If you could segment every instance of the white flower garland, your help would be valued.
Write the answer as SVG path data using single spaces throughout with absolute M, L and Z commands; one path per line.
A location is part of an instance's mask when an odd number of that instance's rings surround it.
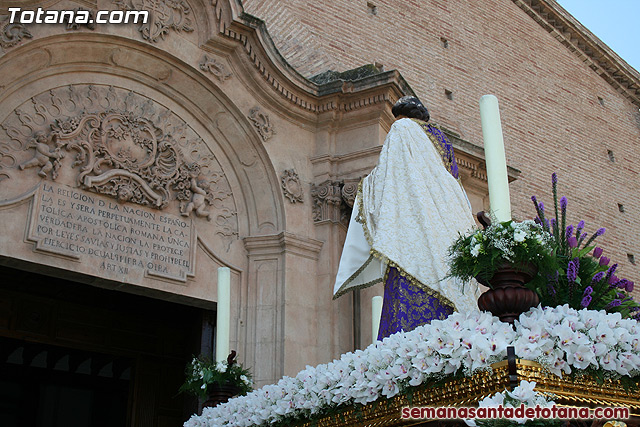
M 444 320 L 435 320 L 408 333 L 400 332 L 361 350 L 344 354 L 339 360 L 303 370 L 295 377 L 284 377 L 276 384 L 266 386 L 214 408 L 204 408 L 202 416 L 194 416 L 185 423 L 185 427 L 235 426 L 240 427 L 268 425 L 293 417 L 308 417 L 327 409 L 343 405 L 371 403 L 383 396 L 390 398 L 398 394 L 402 388 L 444 378 L 460 369 L 467 377 L 480 370 L 487 370 L 492 363 L 506 359 L 506 347 L 514 345 L 519 358 L 537 361 L 553 373 L 559 375 L 571 373 L 573 368 L 603 370 L 613 379 L 624 375 L 635 376 L 640 374 L 640 327 L 635 319 L 622 319 L 619 313 L 607 313 L 603 311 L 575 310 L 566 305 L 554 308 L 534 308 L 515 321 L 516 331 L 487 312 L 455 313 Z
M 556 402 L 548 400 L 546 396 L 533 390 L 537 382 L 522 380 L 518 386 L 511 391 L 504 391 L 485 398 L 478 402 L 478 407 L 492 408 L 496 408 L 500 406 L 504 408 L 515 408 L 523 404 L 527 407 L 534 408 L 538 406 L 542 408 L 551 408 Z M 524 424 L 530 418 L 508 418 L 518 424 Z M 468 426 L 477 427 L 476 420 L 464 420 Z M 516 405 L 513 404 L 515 401 Z

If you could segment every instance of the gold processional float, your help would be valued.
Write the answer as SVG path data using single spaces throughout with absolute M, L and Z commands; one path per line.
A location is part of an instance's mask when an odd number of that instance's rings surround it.
M 514 389 L 521 381 L 536 382 L 534 391 L 550 396 L 559 411 L 564 408 L 566 413 L 578 413 L 578 409 L 592 408 L 628 408 L 629 419 L 565 419 L 563 426 L 606 427 L 640 426 L 640 381 L 629 379 L 625 382 L 608 379 L 597 379 L 585 374 L 560 377 L 548 371 L 537 362 L 517 358 L 514 347 L 508 346 L 507 359 L 491 365 L 491 370 L 479 372 L 469 377 L 445 379 L 410 388 L 406 393 L 389 398 L 382 396 L 374 402 L 364 405 L 352 405 L 338 409 L 332 414 L 286 424 L 297 427 L 336 427 L 341 426 L 366 427 L 427 426 L 459 426 L 466 425 L 462 419 L 445 419 L 439 414 L 435 417 L 403 418 L 403 410 L 429 408 L 434 410 L 450 408 L 478 407 L 478 402 L 494 394 Z M 481 98 L 481 114 L 492 212 L 500 222 L 511 220 L 505 156 L 497 99 L 492 94 Z M 492 289 L 484 293 L 478 302 L 481 310 L 488 311 L 513 326 L 514 320 L 539 302 L 535 293 L 524 286 L 531 278 L 513 276 L 514 270 L 505 265 L 506 278 L 503 286 L 491 280 Z M 478 218 L 485 228 L 491 223 L 485 212 L 479 212 Z M 516 287 L 522 292 L 517 295 Z

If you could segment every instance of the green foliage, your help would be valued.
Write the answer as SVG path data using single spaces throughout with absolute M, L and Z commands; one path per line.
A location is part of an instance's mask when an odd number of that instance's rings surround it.
M 194 359 L 186 366 L 185 373 L 185 381 L 180 388 L 180 392 L 184 392 L 205 398 L 213 385 L 221 386 L 231 385 L 237 387 L 239 391 L 239 395 L 244 395 L 252 390 L 252 384 L 251 375 L 249 371 L 233 361 L 214 362 L 209 358 L 202 356 L 192 358 Z
M 588 233 L 584 232 L 585 223 L 581 220 L 577 226 L 567 225 L 567 199 L 563 196 L 558 202 L 557 189 L 557 177 L 555 173 L 552 178 L 552 186 L 554 201 L 554 218 L 547 220 L 544 204 L 538 202 L 535 196 L 532 198 L 537 214 L 535 221 L 552 237 L 549 241 L 555 258 L 555 263 L 539 270 L 538 274 L 527 286 L 538 292 L 542 306 L 556 306 L 566 304 L 575 309 L 585 308 L 610 312 L 620 312 L 623 317 L 636 317 L 640 312 L 640 306 L 629 296 L 634 286 L 633 282 L 615 276 L 617 264 L 609 265 L 610 260 L 602 255 L 603 250 L 592 244 L 596 238 L 604 234 L 606 229 L 600 228 L 587 239 Z
M 460 235 L 449 249 L 450 267 L 450 276 L 459 278 L 466 282 L 475 277 L 482 283 L 489 286 L 488 282 L 500 266 L 506 263 L 516 266 L 521 265 L 529 265 L 546 271 L 554 267 L 555 259 L 552 255 L 549 233 L 543 230 L 541 226 L 529 220 L 521 222 L 509 221 L 501 223 L 494 223 L 483 230 L 477 229 L 465 235 Z

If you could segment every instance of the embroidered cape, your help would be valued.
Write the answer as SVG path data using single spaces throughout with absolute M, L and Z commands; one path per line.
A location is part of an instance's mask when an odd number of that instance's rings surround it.
M 459 232 L 464 233 L 475 225 L 467 197 L 459 182 L 453 175 L 455 162 L 452 149 L 440 131 L 418 120 L 400 119 L 393 124 L 382 148 L 378 164 L 360 183 L 334 289 L 334 299 L 350 290 L 369 286 L 381 282 L 387 264 L 396 268 L 414 285 L 460 311 L 477 309 L 477 286 L 466 286 L 465 291 L 458 279 L 448 278 L 447 250 Z

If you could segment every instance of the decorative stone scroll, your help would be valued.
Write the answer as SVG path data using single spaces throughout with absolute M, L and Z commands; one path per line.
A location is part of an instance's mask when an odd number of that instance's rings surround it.
M 82 262 L 98 270 L 102 275 L 121 278 L 139 275 L 156 276 L 185 282 L 188 276 L 193 276 L 195 269 L 195 230 L 190 219 L 133 205 L 120 204 L 108 198 L 49 181 L 43 181 L 35 196 L 31 209 L 31 221 L 28 228 L 27 240 L 35 243 L 35 251 L 50 253 Z
M 87 23 L 80 24 L 76 22 L 67 22 L 66 29 L 69 30 L 79 30 L 81 26 L 84 26 L 90 30 L 95 30 L 95 14 L 93 10 L 89 10 L 81 7 L 73 9 L 74 16 L 78 16 L 78 12 L 87 12 L 88 17 Z
M 270 121 L 269 117 L 264 113 L 263 113 L 259 107 L 253 107 L 250 111 L 248 117 L 253 124 L 264 141 L 269 140 L 275 133 Z
M 202 71 L 209 72 L 215 76 L 219 81 L 224 81 L 230 79 L 232 76 L 232 72 L 228 71 L 225 64 L 217 59 L 213 57 L 209 57 L 205 55 L 199 66 Z
M 54 89 L 33 97 L 18 108 L 0 124 L 0 177 L 7 179 L 31 176 L 33 169 L 43 179 L 54 181 L 65 175 L 62 183 L 71 184 L 70 177 L 77 187 L 107 196 L 122 203 L 131 203 L 163 211 L 168 210 L 183 217 L 199 217 L 209 219 L 217 234 L 229 242 L 238 236 L 237 214 L 229 183 L 218 161 L 194 130 L 168 109 L 139 94 L 110 86 L 86 85 L 74 85 Z
M 148 41 L 154 43 L 164 38 L 168 34 L 170 30 L 190 32 L 194 31 L 191 12 L 191 8 L 187 2 L 183 0 L 116 0 L 115 4 L 123 10 L 142 11 L 149 11 L 149 18 L 147 22 L 140 25 L 139 30 L 143 38 Z
M 9 16 L 2 16 L 0 19 L 0 47 L 5 50 L 18 44 L 25 38 L 32 38 L 33 36 L 23 24 L 15 23 L 10 23 Z
M 352 178 L 343 180 L 328 180 L 318 185 L 312 186 L 311 193 L 313 201 L 312 209 L 314 222 L 330 221 L 336 223 L 342 223 L 347 227 L 355 199 L 360 178 Z
M 281 180 L 281 183 L 284 195 L 288 198 L 291 203 L 303 202 L 303 189 L 298 175 L 294 169 L 284 170 Z

